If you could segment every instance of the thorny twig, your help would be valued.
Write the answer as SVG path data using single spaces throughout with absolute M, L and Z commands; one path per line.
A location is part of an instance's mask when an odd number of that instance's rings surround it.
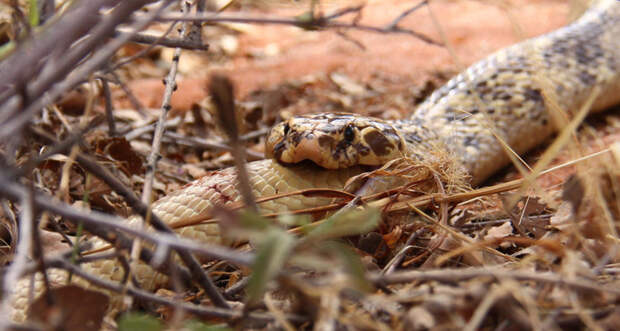
M 161 145 L 161 141 L 165 128 L 165 123 L 168 112 L 171 108 L 170 102 L 173 92 L 177 89 L 176 78 L 181 50 L 180 48 L 176 48 L 173 57 L 173 61 L 168 75 L 165 80 L 166 87 L 162 103 L 161 112 L 156 129 L 154 134 L 151 153 L 147 160 L 147 170 L 145 177 L 142 198 L 142 202 L 147 205 L 150 205 L 152 201 L 152 188 L 157 162 L 160 157 L 159 153 Z M 178 251 L 185 264 L 191 271 L 196 280 L 202 287 L 211 300 L 217 307 L 228 308 L 229 306 L 208 275 L 204 272 L 196 259 L 190 254 L 184 251 Z M 137 258 L 140 248 L 140 240 L 135 240 L 131 255 L 133 259 Z M 149 209 L 144 219 L 144 224 L 149 224 L 151 220 L 152 216 Z M 158 229 L 166 228 L 166 232 L 172 232 L 162 221 L 155 227 Z M 189 13 L 189 4 L 186 2 L 182 2 L 182 9 L 184 13 Z M 185 36 L 186 32 L 187 26 L 183 25 L 180 31 L 180 36 Z

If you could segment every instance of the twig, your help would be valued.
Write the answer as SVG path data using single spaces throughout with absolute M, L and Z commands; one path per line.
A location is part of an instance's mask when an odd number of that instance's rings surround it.
M 407 10 L 402 13 L 389 24 L 386 28 L 388 30 L 397 28 L 397 25 L 405 18 L 410 14 L 417 10 L 423 6 L 428 5 L 428 1 L 424 0 Z
M 62 216 L 75 225 L 83 223 L 85 229 L 91 233 L 123 249 L 130 249 L 133 241 L 121 233 L 113 230 L 120 227 L 126 230 L 131 228 L 122 224 L 124 223 L 122 219 L 104 214 L 92 211 L 88 213 L 77 210 L 71 206 L 53 199 L 45 195 L 39 194 L 35 194 L 35 202 L 37 206 L 43 210 L 47 210 Z M 18 184 L 12 182 L 3 175 L 0 179 L 0 195 L 5 196 L 13 200 L 17 200 L 25 192 L 25 188 Z M 143 248 L 141 252 L 140 258 L 157 270 L 163 273 L 168 273 L 166 268 L 173 267 L 181 268 L 173 264 L 167 265 L 151 265 L 151 261 L 153 254 L 149 249 Z M 181 270 L 185 280 L 189 285 L 191 277 L 187 270 Z M 129 233 L 135 235 L 139 230 L 132 229 Z M 153 236 L 151 239 L 157 238 L 157 236 Z
M 116 137 L 117 135 L 116 126 L 113 113 L 113 108 L 110 88 L 107 79 L 101 77 L 100 79 L 102 86 L 103 93 L 104 99 L 106 118 L 108 125 L 108 133 L 110 137 Z
M 30 120 L 32 116 L 46 104 L 55 99 L 82 81 L 96 70 L 110 58 L 115 54 L 118 49 L 124 45 L 126 38 L 120 37 L 111 41 L 88 59 L 84 63 L 62 82 L 57 83 L 59 77 L 66 76 L 66 72 L 61 72 L 61 69 L 73 69 L 73 64 L 68 68 L 62 67 L 49 69 L 49 73 L 42 74 L 40 78 L 36 81 L 29 85 L 28 93 L 32 98 L 29 105 L 17 115 L 6 121 L 0 126 L 0 138 L 4 138 L 12 136 L 17 132 Z M 133 13 L 136 9 L 140 8 L 142 3 L 149 2 L 148 0 L 137 0 L 135 1 L 124 1 L 115 9 L 119 11 L 114 13 L 118 15 L 106 15 L 111 16 L 100 28 L 102 36 L 109 29 L 111 32 L 119 23 L 119 17 L 114 16 L 128 16 Z M 163 2 L 159 8 L 142 19 L 137 20 L 133 27 L 134 32 L 146 27 L 172 0 L 168 0 Z M 14 114 L 19 106 L 19 102 L 14 101 L 5 104 L 3 108 L 3 116 Z M 62 64 L 68 64 L 66 59 Z M 9 101 L 18 99 L 12 97 Z
M 22 207 L 21 220 L 19 230 L 19 238 L 16 253 L 13 262 L 4 278 L 3 285 L 3 294 L 2 303 L 0 311 L 0 316 L 9 316 L 12 295 L 15 289 L 20 276 L 27 265 L 28 257 L 31 253 L 32 249 L 32 240 L 31 233 L 37 230 L 34 224 L 34 211 L 33 194 L 32 190 L 23 190 L 19 197 Z M 9 318 L 0 318 L 0 330 L 5 330 L 9 321 Z
M 151 241 L 155 244 L 167 245 L 173 248 L 178 248 L 182 250 L 194 251 L 204 257 L 215 259 L 222 259 L 234 263 L 244 265 L 248 265 L 252 263 L 252 257 L 245 254 L 240 254 L 234 250 L 218 246 L 213 246 L 213 250 L 209 254 L 210 249 L 207 243 L 198 245 L 191 241 L 185 240 L 174 235 L 174 232 L 167 227 L 156 214 L 151 214 L 151 224 L 154 228 L 167 233 L 161 233 L 155 234 L 148 232 L 135 229 L 126 225 L 121 219 L 104 214 L 91 211 L 90 215 L 99 215 L 85 220 L 85 226 L 92 223 L 107 226 L 111 229 L 116 229 Z M 88 171 L 93 174 L 107 184 L 113 190 L 122 196 L 130 206 L 132 210 L 143 217 L 145 217 L 148 207 L 140 201 L 137 196 L 104 168 L 88 157 L 78 153 L 76 158 L 77 162 Z M 60 214 L 68 218 L 80 214 L 80 211 L 68 206 L 65 207 L 72 210 Z M 20 191 L 17 187 L 8 187 L 5 192 L 0 188 L 0 192 L 10 193 Z M 73 219 L 83 220 L 84 214 Z M 96 235 L 101 236 L 99 233 L 88 230 Z M 127 249 L 132 246 L 120 246 Z M 51 139 L 49 136 L 41 136 L 44 138 Z M 4 179 L 0 177 L 0 184 Z M 42 195 L 40 199 L 46 199 Z M 57 211 L 55 207 L 52 211 Z M 108 236 L 103 236 L 104 239 Z
M 112 71 L 108 73 L 115 79 L 109 81 L 119 86 L 123 92 L 127 97 L 132 106 L 137 110 L 140 115 L 145 116 L 146 113 L 145 108 L 140 101 L 134 94 L 130 88 L 121 79 L 116 72 Z
M 46 29 L 36 36 L 33 37 L 31 42 L 22 43 L 14 52 L 11 56 L 4 60 L 0 66 L 0 74 L 7 79 L 0 88 L 2 95 L 0 102 L 4 103 L 7 97 L 13 96 L 14 92 L 6 93 L 19 85 L 23 85 L 28 81 L 37 73 L 40 67 L 35 65 L 48 55 L 55 49 L 69 49 L 69 46 L 84 35 L 94 26 L 100 21 L 99 10 L 106 4 L 110 4 L 110 0 L 93 0 L 78 3 L 67 11 L 52 27 Z
M 168 75 L 165 80 L 166 87 L 162 103 L 161 112 L 153 139 L 152 147 L 152 151 L 147 160 L 147 171 L 145 175 L 144 185 L 142 197 L 142 202 L 147 206 L 151 204 L 152 198 L 152 188 L 157 162 L 160 156 L 159 152 L 161 145 L 161 141 L 165 128 L 165 122 L 168 112 L 171 108 L 170 102 L 172 94 L 177 89 L 176 78 L 181 49 L 176 47 L 173 57 L 173 61 Z M 198 262 L 192 255 L 184 251 L 180 250 L 177 252 L 191 272 L 194 278 L 202 287 L 205 291 L 207 295 L 217 307 L 228 308 L 229 306 L 208 275 L 203 271 Z M 132 248 L 132 259 L 136 258 L 140 250 L 140 241 L 136 240 Z M 173 232 L 161 221 L 154 227 L 160 230 L 165 229 L 166 232 Z M 152 216 L 149 208 L 146 213 L 143 224 L 149 224 L 151 220 Z M 186 2 L 182 2 L 182 11 L 186 14 L 189 10 L 189 4 Z M 180 32 L 181 37 L 185 35 L 187 26 L 183 25 Z
M 566 286 L 577 289 L 612 293 L 620 296 L 620 289 L 613 287 L 599 285 L 595 283 L 582 280 L 571 280 L 564 278 L 559 275 L 551 273 L 530 272 L 517 270 L 502 270 L 486 268 L 447 269 L 417 271 L 394 271 L 392 274 L 384 275 L 377 273 L 372 273 L 368 274 L 368 278 L 373 282 L 385 285 L 391 284 L 406 283 L 414 281 L 436 281 L 446 283 L 452 283 L 470 280 L 475 278 L 484 277 L 512 279 L 519 281 L 532 281 Z
M 156 123 L 149 123 L 131 130 L 123 134 L 126 140 L 130 141 L 138 138 L 145 134 L 153 132 L 155 129 Z M 167 128 L 175 127 L 179 125 L 182 120 L 180 117 L 176 117 L 176 118 L 166 121 L 165 126 Z
M 359 14 L 365 6 L 363 5 L 358 5 L 360 6 L 346 7 L 338 10 L 331 14 L 321 17 L 325 20 L 331 20 L 345 15 L 351 13 L 355 13 Z
M 276 17 L 254 17 L 246 16 L 246 17 L 231 15 L 217 14 L 191 15 L 183 16 L 171 13 L 158 16 L 158 21 L 178 21 L 207 22 L 229 22 L 255 24 L 288 25 L 297 26 L 306 29 L 351 29 L 384 34 L 390 33 L 410 35 L 432 45 L 443 46 L 443 44 L 421 33 L 408 29 L 401 28 L 397 26 L 393 27 L 381 27 L 362 25 L 354 23 L 346 23 L 328 20 L 323 17 L 319 17 L 306 21 L 302 21 L 295 19 Z
M 205 44 L 191 40 L 172 38 L 166 38 L 165 36 L 166 34 L 159 36 L 155 36 L 137 33 L 130 33 L 123 31 L 116 31 L 115 34 L 117 36 L 122 36 L 129 35 L 129 40 L 132 42 L 146 44 L 155 46 L 159 45 L 159 46 L 179 48 L 189 50 L 200 50 L 205 51 L 209 49 L 209 44 Z
M 53 155 L 59 153 L 67 153 L 72 147 L 80 142 L 84 134 L 88 132 L 103 122 L 103 117 L 99 116 L 93 119 L 86 127 L 73 134 L 61 142 L 57 142 L 43 153 L 26 161 L 22 166 L 13 170 L 8 170 L 10 175 L 14 177 L 20 177 L 26 175 L 41 163 Z M 31 128 L 30 131 L 40 137 L 45 136 L 46 140 L 53 141 L 51 137 L 47 136 L 44 132 L 37 128 Z
M 181 144 L 185 143 L 193 147 L 211 150 L 218 150 L 233 151 L 234 149 L 230 146 L 220 142 L 214 141 L 209 141 L 209 140 L 197 137 L 186 136 L 175 132 L 166 132 L 165 135 L 171 137 L 177 142 Z M 264 159 L 264 154 L 252 150 L 246 149 L 245 152 L 248 157 L 248 161 Z
M 242 312 L 226 308 L 199 306 L 180 302 L 176 300 L 167 299 L 148 292 L 131 287 L 126 287 L 127 292 L 133 296 L 142 300 L 148 301 L 182 310 L 199 316 L 212 318 L 214 317 L 232 319 L 242 317 Z M 122 286 L 116 283 L 101 279 L 84 272 L 82 269 L 63 260 L 58 260 L 52 267 L 60 268 L 68 270 L 77 275 L 86 279 L 95 285 L 116 292 L 120 292 L 124 290 Z M 262 322 L 267 322 L 275 320 L 272 315 L 263 313 L 252 313 L 243 317 L 248 317 L 252 320 Z M 287 320 L 297 323 L 307 322 L 307 318 L 297 315 L 286 315 Z
M 145 55 L 157 45 L 161 41 L 166 38 L 166 37 L 174 28 L 176 22 L 173 22 L 163 34 L 156 39 L 151 43 L 149 43 L 149 46 L 141 50 L 137 53 L 121 60 L 110 67 L 107 71 L 113 71 L 119 68 L 124 65 L 132 62 L 136 59 L 141 57 Z

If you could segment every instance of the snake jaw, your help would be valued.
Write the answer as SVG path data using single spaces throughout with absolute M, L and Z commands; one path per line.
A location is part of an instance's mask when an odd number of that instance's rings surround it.
M 352 114 L 340 113 L 338 114 L 320 114 L 294 117 L 273 127 L 266 140 L 266 155 L 283 164 L 293 164 L 309 160 L 322 167 L 329 169 L 345 168 L 357 165 L 379 166 L 395 158 L 402 157 L 405 146 L 404 139 L 392 125 L 378 119 Z

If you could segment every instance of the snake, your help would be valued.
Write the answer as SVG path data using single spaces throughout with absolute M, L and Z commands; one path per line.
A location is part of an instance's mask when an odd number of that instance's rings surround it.
M 266 159 L 247 163 L 247 171 L 254 194 L 260 197 L 312 188 L 342 189 L 350 178 L 396 158 L 404 157 L 423 161 L 430 152 L 440 150 L 453 158 L 464 169 L 471 184 L 476 186 L 511 161 L 506 146 L 518 154 L 522 154 L 543 142 L 556 132 L 552 114 L 559 109 L 574 114 L 594 92 L 598 93 L 590 108 L 592 112 L 601 111 L 620 102 L 620 5 L 617 0 L 600 0 L 594 2 L 582 16 L 568 25 L 543 35 L 526 40 L 498 51 L 472 65 L 436 90 L 405 119 L 386 121 L 354 114 L 339 113 L 296 116 L 274 126 L 266 139 Z M 212 172 L 153 203 L 151 211 L 170 224 L 205 214 L 215 205 L 229 205 L 241 199 L 235 184 L 237 171 L 234 167 Z M 11 320 L 21 323 L 27 319 L 31 290 L 35 297 L 41 294 L 44 288 L 41 274 L 36 274 L 34 278 L 26 277 L 18 281 L 11 296 Z M 332 201 L 326 197 L 297 196 L 269 201 L 260 205 L 261 212 L 279 212 L 316 206 Z M 176 229 L 178 236 L 206 243 L 223 244 L 219 226 L 215 224 L 202 224 Z M 121 281 L 124 272 L 117 260 L 97 260 L 80 265 L 83 270 L 104 280 Z M 142 289 L 151 290 L 165 285 L 168 276 L 155 271 L 145 264 L 139 264 L 132 272 Z M 49 284 L 60 286 L 68 283 L 68 272 L 58 269 L 48 269 Z M 123 308 L 119 294 L 107 293 L 111 298 L 110 308 Z M 81 277 L 73 276 L 70 282 L 87 288 L 96 288 Z M 126 221 L 133 226 L 140 227 L 141 218 L 133 217 Z M 102 247 L 107 244 L 94 237 L 93 247 Z

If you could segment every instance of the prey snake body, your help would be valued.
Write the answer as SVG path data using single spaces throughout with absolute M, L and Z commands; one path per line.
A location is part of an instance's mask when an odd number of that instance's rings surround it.
M 477 184 L 508 163 L 509 159 L 502 144 L 497 141 L 499 137 L 519 154 L 541 143 L 555 131 L 550 119 L 549 100 L 555 100 L 561 109 L 576 113 L 595 87 L 601 91 L 593 106 L 593 112 L 620 102 L 620 3 L 614 0 L 599 1 L 574 23 L 545 35 L 525 41 L 502 50 L 473 65 L 433 93 L 408 119 L 389 123 L 359 116 L 334 114 L 309 117 L 297 117 L 276 126 L 267 140 L 267 149 L 278 162 L 271 159 L 249 163 L 247 168 L 255 193 L 258 197 L 310 188 L 328 188 L 341 189 L 349 178 L 365 171 L 357 164 L 378 165 L 401 155 L 423 159 L 430 148 L 443 148 L 469 172 L 472 184 Z M 235 170 L 230 168 L 215 172 L 154 203 L 152 211 L 169 224 L 203 214 L 216 203 L 227 204 L 240 199 L 234 186 Z M 263 211 L 282 211 L 314 206 L 329 201 L 324 198 L 293 197 L 260 204 Z M 99 260 L 80 266 L 86 271 L 106 280 L 121 281 L 124 272 L 115 260 Z M 178 229 L 178 235 L 202 242 L 220 242 L 219 229 L 214 223 Z M 25 278 L 18 283 L 13 294 L 12 320 L 25 321 L 29 295 L 29 279 Z M 141 264 L 133 273 L 144 290 L 150 290 L 165 283 L 166 277 Z M 51 282 L 58 285 L 67 283 L 67 272 L 52 268 L 47 274 Z M 308 159 L 333 170 L 291 164 Z M 44 289 L 39 275 L 34 285 L 35 294 L 39 294 Z M 88 287 L 87 281 L 74 276 L 72 281 Z M 139 218 L 131 218 L 129 222 L 138 226 Z M 121 304 L 117 295 L 112 297 L 117 307 Z M 102 241 L 95 240 L 95 246 L 105 246 Z

